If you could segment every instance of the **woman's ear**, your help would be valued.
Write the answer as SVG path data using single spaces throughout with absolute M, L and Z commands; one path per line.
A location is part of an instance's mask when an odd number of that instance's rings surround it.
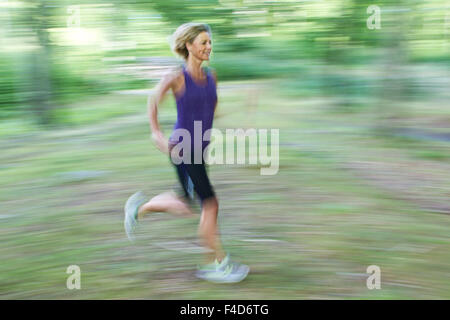
M 192 45 L 192 44 L 188 42 L 187 41 L 185 45 L 187 47 L 185 48 L 189 51 L 187 52 L 190 52 Z

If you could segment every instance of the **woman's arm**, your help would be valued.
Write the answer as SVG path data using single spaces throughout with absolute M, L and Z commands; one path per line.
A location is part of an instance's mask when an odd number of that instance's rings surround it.
M 160 128 L 158 120 L 158 107 L 163 101 L 169 89 L 173 90 L 177 79 L 178 74 L 176 72 L 172 72 L 164 77 L 156 87 L 155 91 L 153 95 L 149 96 L 148 103 L 148 111 L 151 133 L 152 131 L 152 137 L 158 149 L 164 153 L 168 154 L 168 141 L 164 136 Z

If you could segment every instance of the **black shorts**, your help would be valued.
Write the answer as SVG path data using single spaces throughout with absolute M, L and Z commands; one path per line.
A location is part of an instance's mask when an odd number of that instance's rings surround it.
M 193 199 L 193 190 L 197 194 L 203 204 L 203 200 L 213 197 L 215 197 L 215 193 L 208 177 L 206 167 L 204 161 L 199 164 L 194 164 L 193 158 L 190 164 L 183 163 L 177 164 L 173 163 L 170 158 L 172 164 L 175 166 L 177 175 L 180 183 L 183 189 L 183 195 L 188 199 Z

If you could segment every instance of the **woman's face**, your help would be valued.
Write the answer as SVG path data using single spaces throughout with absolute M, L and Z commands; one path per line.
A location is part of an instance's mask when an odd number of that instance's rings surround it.
M 197 36 L 192 43 L 187 42 L 186 46 L 188 50 L 190 55 L 192 55 L 198 59 L 204 61 L 209 59 L 211 51 L 212 48 L 211 43 L 210 35 L 206 32 L 201 32 L 201 33 L 197 35 Z

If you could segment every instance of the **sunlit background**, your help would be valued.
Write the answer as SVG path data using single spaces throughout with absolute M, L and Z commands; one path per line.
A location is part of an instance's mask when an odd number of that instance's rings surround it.
M 450 151 L 450 6 L 447 0 L 416 1 L 316 0 L 224 0 L 22 1 L 0 0 L 0 299 L 430 299 L 450 298 Z M 129 195 L 141 189 L 150 197 L 177 186 L 176 175 L 168 160 L 151 142 L 146 105 L 148 96 L 163 75 L 183 62 L 170 52 L 169 38 L 178 25 L 192 21 L 209 23 L 213 33 L 213 53 L 209 66 L 217 71 L 219 103 L 215 128 L 272 128 L 280 130 L 280 169 L 275 176 L 260 176 L 260 165 L 213 165 L 208 170 L 220 203 L 219 224 L 224 246 L 234 260 L 250 265 L 251 273 L 244 282 L 226 287 L 198 281 L 194 276 L 196 265 L 202 261 L 202 250 L 197 239 L 198 218 L 181 219 L 165 214 L 148 215 L 139 225 L 137 244 L 128 243 L 123 227 L 123 206 Z M 159 120 L 165 133 L 169 135 L 177 115 L 172 96 L 160 108 Z M 66 288 L 67 266 L 78 265 L 81 270 L 81 290 Z M 366 283 L 370 264 L 381 267 L 381 289 L 368 290 Z

